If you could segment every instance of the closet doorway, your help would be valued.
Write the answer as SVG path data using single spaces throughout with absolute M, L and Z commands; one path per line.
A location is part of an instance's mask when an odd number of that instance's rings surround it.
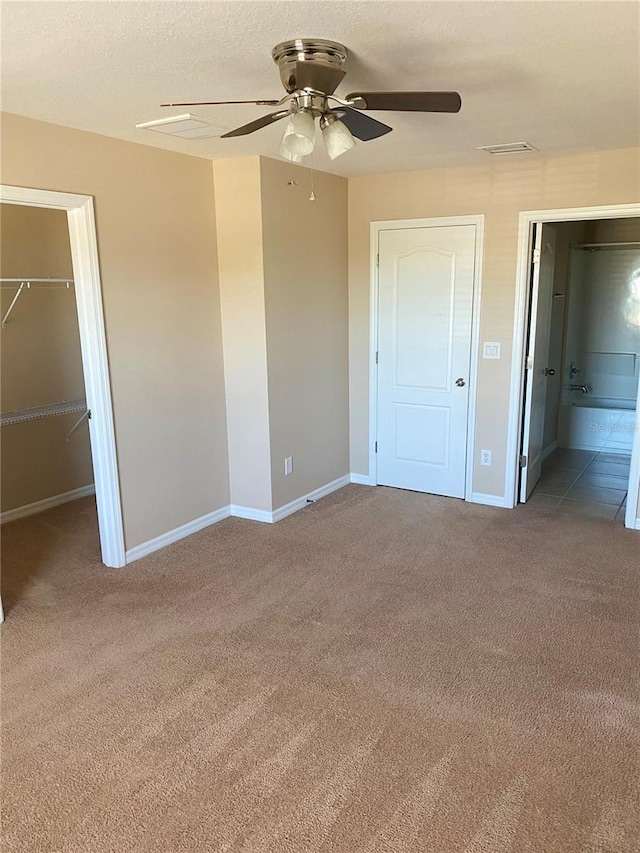
M 14 450 L 14 459 L 6 461 L 9 476 L 3 482 L 16 493 L 7 500 L 15 505 L 2 513 L 3 523 L 95 491 L 102 562 L 109 567 L 122 567 L 126 562 L 121 504 L 94 215 L 92 197 L 16 187 L 2 186 L 0 190 L 0 217 L 5 210 L 8 225 L 19 208 L 40 208 L 43 217 L 50 212 L 66 219 L 68 241 L 53 266 L 41 268 L 34 257 L 26 257 L 23 273 L 18 268 L 18 251 L 11 251 L 11 270 L 3 263 L 2 282 L 3 341 L 7 357 L 3 370 L 7 378 L 7 400 L 2 403 L 4 449 Z M 25 446 L 26 438 L 18 433 L 24 426 L 31 428 L 35 425 L 62 442 L 58 461 L 33 459 L 36 451 Z M 51 352 L 56 351 L 55 364 L 46 364 L 47 346 L 25 344 L 29 331 L 23 322 L 30 314 L 43 334 L 48 318 L 59 327 L 51 333 Z M 27 450 L 30 457 L 20 481 L 19 458 Z M 41 377 L 33 376 L 33 368 L 45 356 Z M 51 220 L 50 234 L 60 231 L 60 221 Z M 18 355 L 23 347 L 23 358 L 11 365 L 11 355 Z M 65 335 L 69 340 L 69 352 L 60 344 Z M 36 483 L 38 470 L 44 479 Z M 11 334 L 23 337 L 8 341 Z M 72 259 L 68 272 L 68 253 Z
M 372 250 L 370 406 L 370 476 L 376 484 L 473 501 L 473 458 L 481 259 L 484 219 L 481 215 L 431 219 L 376 222 L 371 224 Z

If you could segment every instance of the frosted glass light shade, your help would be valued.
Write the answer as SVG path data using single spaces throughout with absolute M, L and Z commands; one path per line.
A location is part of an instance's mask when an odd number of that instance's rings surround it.
M 354 138 L 349 130 L 344 123 L 339 120 L 335 120 L 325 125 L 322 131 L 323 138 L 328 156 L 332 160 L 352 149 L 356 144 Z
M 282 142 L 279 148 L 279 156 L 291 162 L 296 163 L 301 163 L 303 159 L 302 157 L 298 155 L 293 153 L 285 146 L 284 142 Z
M 302 157 L 311 154 L 314 148 L 315 140 L 315 124 L 312 115 L 302 110 L 293 113 L 286 127 L 282 141 L 283 146 L 293 154 Z

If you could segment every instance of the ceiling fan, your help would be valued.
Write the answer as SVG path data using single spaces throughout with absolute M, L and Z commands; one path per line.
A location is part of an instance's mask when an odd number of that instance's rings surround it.
M 230 138 L 249 134 L 287 117 L 288 119 L 279 153 L 288 160 L 299 162 L 314 151 L 316 126 L 315 119 L 319 119 L 319 124 L 328 154 L 332 160 L 354 147 L 356 138 L 363 141 L 375 139 L 389 133 L 393 128 L 361 111 L 366 110 L 457 113 L 461 107 L 461 98 L 457 92 L 352 92 L 343 99 L 333 94 L 347 72 L 342 67 L 347 59 L 347 49 L 339 43 L 323 39 L 296 39 L 279 43 L 272 51 L 273 59 L 280 69 L 280 75 L 286 94 L 279 100 L 220 101 L 162 104 L 163 107 L 174 107 L 237 104 L 254 104 L 281 108 L 224 134 L 220 138 Z

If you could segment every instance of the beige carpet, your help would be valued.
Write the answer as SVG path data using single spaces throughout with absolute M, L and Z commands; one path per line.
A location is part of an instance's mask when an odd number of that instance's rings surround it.
M 230 519 L 120 571 L 106 570 L 99 563 L 93 506 L 89 499 L 4 527 L 4 597 L 9 615 L 2 629 L 4 652 L 4 851 L 66 853 L 214 851 L 218 853 L 421 853 L 630 853 L 638 850 L 638 643 L 640 538 L 617 524 L 524 508 L 511 512 L 389 489 L 350 486 L 274 526 Z

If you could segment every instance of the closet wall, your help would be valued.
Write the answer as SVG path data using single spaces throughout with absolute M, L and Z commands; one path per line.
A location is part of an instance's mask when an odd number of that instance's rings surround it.
M 23 292 L 1 333 L 1 406 L 3 412 L 85 397 L 74 288 L 55 287 L 51 289 L 38 288 Z M 65 436 L 78 419 L 77 413 L 2 427 L 1 508 L 3 512 L 90 485 L 93 478 L 88 429 L 85 421 L 66 443 Z M 66 212 L 3 204 L 0 208 L 0 269 L 2 278 L 73 278 Z M 3 317 L 16 290 L 3 287 L 1 294 L 1 308 Z

